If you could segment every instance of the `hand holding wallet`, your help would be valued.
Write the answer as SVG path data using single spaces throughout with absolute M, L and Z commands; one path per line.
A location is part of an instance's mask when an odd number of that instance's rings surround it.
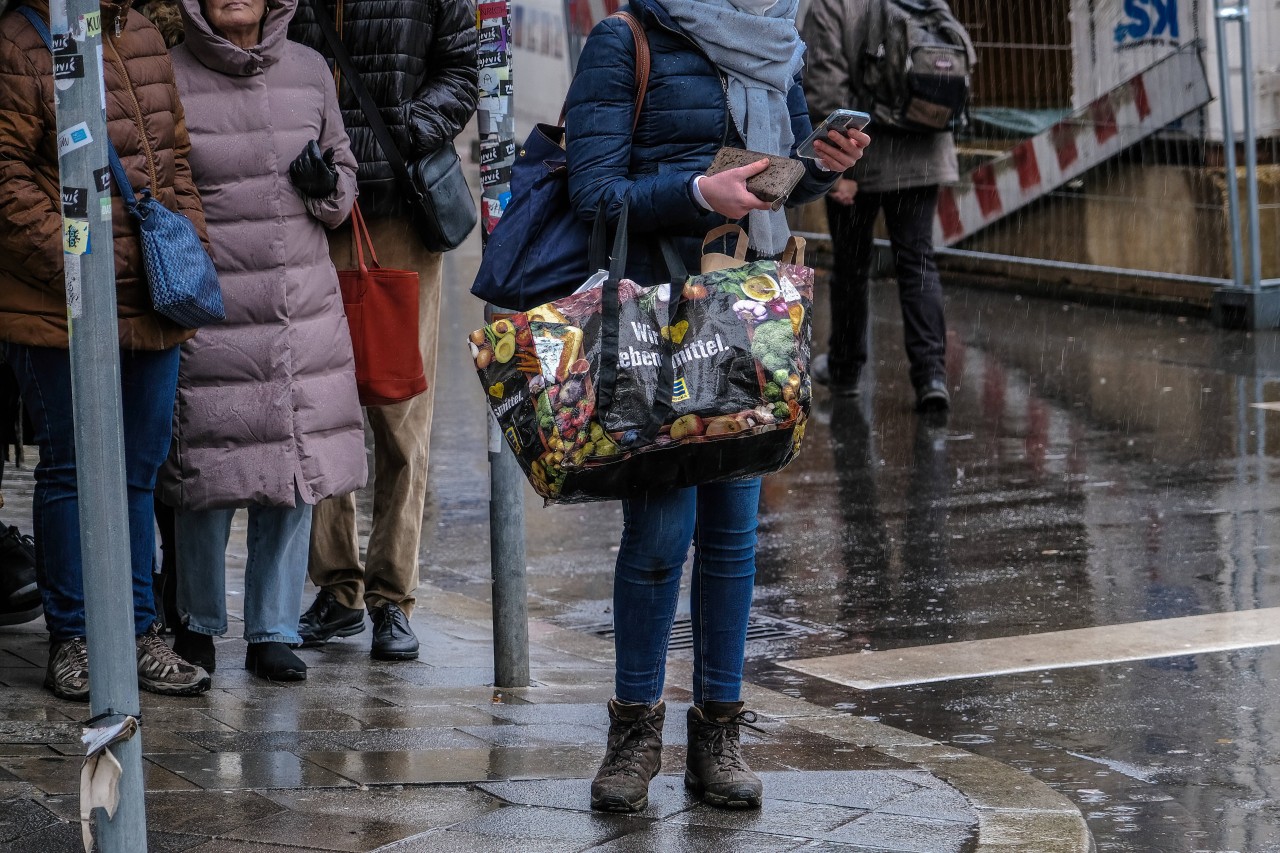
M 771 155 L 735 148 L 724 147 L 719 150 L 705 174 L 710 176 L 732 169 L 752 164 L 767 158 L 771 163 L 764 171 L 748 179 L 745 185 L 748 191 L 777 210 L 781 208 L 805 174 L 805 165 L 789 157 Z

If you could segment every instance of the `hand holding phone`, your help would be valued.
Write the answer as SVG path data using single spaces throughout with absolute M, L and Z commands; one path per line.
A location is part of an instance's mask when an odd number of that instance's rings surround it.
M 799 145 L 796 152 L 797 156 L 808 159 L 818 159 L 819 156 L 814 147 L 814 142 L 818 140 L 828 141 L 828 132 L 834 131 L 845 132 L 852 130 L 862 130 L 871 122 L 871 116 L 864 112 L 846 109 L 837 109 L 815 128 L 813 132 Z

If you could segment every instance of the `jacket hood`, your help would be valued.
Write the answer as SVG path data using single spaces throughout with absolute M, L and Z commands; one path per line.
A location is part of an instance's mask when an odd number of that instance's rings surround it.
M 185 36 L 183 45 L 204 65 L 214 71 L 235 76 L 247 76 L 255 74 L 262 68 L 273 64 L 280 59 L 286 46 L 288 26 L 297 8 L 297 0 L 268 0 L 259 44 L 247 50 L 237 46 L 215 31 L 204 15 L 200 0 L 181 0 L 180 6 L 183 19 Z M 104 7 L 111 0 L 103 0 Z

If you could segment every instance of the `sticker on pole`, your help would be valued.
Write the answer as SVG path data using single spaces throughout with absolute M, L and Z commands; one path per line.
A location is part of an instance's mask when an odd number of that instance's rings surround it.
M 74 254 L 64 254 L 64 276 L 68 315 L 68 319 L 77 319 L 81 317 L 83 312 L 81 272 L 81 256 Z
M 64 239 L 64 253 L 71 255 L 82 255 L 91 252 L 90 243 L 90 222 L 86 219 L 64 219 L 63 235 Z
M 92 143 L 93 139 L 86 123 L 82 122 L 58 134 L 58 148 L 60 157 L 70 152 L 86 146 Z

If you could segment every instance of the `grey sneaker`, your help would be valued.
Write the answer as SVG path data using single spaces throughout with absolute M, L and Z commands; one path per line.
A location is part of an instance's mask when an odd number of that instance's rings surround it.
M 136 640 L 139 687 L 150 692 L 165 695 L 187 696 L 202 693 L 209 689 L 211 682 L 209 674 L 201 667 L 189 663 L 170 648 L 160 635 L 157 626 L 153 625 Z
M 89 668 L 86 639 L 82 637 L 76 637 L 64 641 L 52 643 L 43 685 L 59 698 L 74 701 L 89 702 Z

